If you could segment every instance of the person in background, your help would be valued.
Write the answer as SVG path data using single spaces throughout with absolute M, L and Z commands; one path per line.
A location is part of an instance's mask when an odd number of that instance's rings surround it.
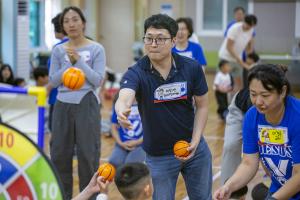
M 246 15 L 243 22 L 239 22 L 232 25 L 228 32 L 226 37 L 224 39 L 219 51 L 219 57 L 221 60 L 225 60 L 229 61 L 232 68 L 232 74 L 234 78 L 234 84 L 235 82 L 234 91 L 235 92 L 239 91 L 243 87 L 242 76 L 242 69 L 244 68 L 248 69 L 248 65 L 242 60 L 242 53 L 246 48 L 246 52 L 249 53 L 253 52 L 253 36 L 254 28 L 257 23 L 257 19 L 255 15 Z
M 246 13 L 244 8 L 240 6 L 238 6 L 234 8 L 234 20 L 233 20 L 229 23 L 228 24 L 226 28 L 224 33 L 224 37 L 226 37 L 228 32 L 228 31 L 232 25 L 238 22 L 242 22 L 244 19 Z M 248 69 L 244 68 L 243 69 L 243 86 L 246 87 L 247 79 L 247 73 Z M 245 63 L 246 61 L 247 54 L 245 50 L 242 53 L 242 59 Z M 252 42 L 251 46 L 254 46 L 254 39 L 256 35 L 256 33 L 254 29 L 252 36 L 252 38 L 251 42 Z M 254 53 L 254 48 L 253 51 Z
M 224 37 L 226 37 L 228 32 L 228 31 L 232 25 L 238 22 L 242 22 L 244 20 L 245 14 L 245 9 L 243 7 L 239 6 L 235 7 L 233 11 L 234 11 L 234 20 L 233 20 L 230 22 L 228 24 L 226 28 L 224 33 Z
M 14 76 L 11 66 L 8 64 L 2 64 L 0 70 L 0 83 L 8 84 L 10 85 L 14 85 Z
M 61 41 L 54 45 L 54 47 L 57 45 L 64 43 L 68 41 L 68 39 L 64 33 L 63 30 L 63 28 L 60 22 L 61 13 L 58 13 L 51 21 L 54 27 L 54 30 L 55 38 Z M 49 113 L 49 127 L 48 127 L 51 132 L 52 128 L 52 117 L 53 113 L 54 105 L 56 101 L 57 93 L 58 93 L 57 88 L 52 88 L 54 87 L 50 84 L 49 83 L 47 87 L 48 95 Z M 48 71 L 50 71 L 51 62 L 51 58 L 49 58 L 48 63 Z
M 290 85 L 285 75 L 287 67 L 270 64 L 260 64 L 253 67 L 249 72 L 248 78 L 250 95 L 250 99 L 254 106 L 249 109 L 245 116 L 243 126 L 243 156 L 242 161 L 237 169 L 231 177 L 214 194 L 214 199 L 229 199 L 232 193 L 245 186 L 255 175 L 258 169 L 260 159 L 272 181 L 266 200 L 287 199 L 300 199 L 300 150 L 299 146 L 300 136 L 300 132 L 298 126 L 300 119 L 300 101 L 290 95 Z
M 49 82 L 48 69 L 44 67 L 38 67 L 33 70 L 33 76 L 37 87 L 38 86 L 43 87 L 47 86 L 48 82 Z
M 128 118 L 133 125 L 132 129 L 123 128 L 119 124 L 117 119 L 117 115 L 115 110 L 113 106 L 113 113 L 111 118 L 112 126 L 112 135 L 116 141 L 115 146 L 109 159 L 109 163 L 113 164 L 117 169 L 121 165 L 125 163 L 136 162 L 145 162 L 145 153 L 141 145 L 143 141 L 143 131 L 142 124 L 136 101 L 131 107 L 131 111 Z M 119 98 L 117 95 L 115 99 Z
M 70 39 L 66 42 L 58 45 L 53 49 L 51 57 L 50 76 L 50 82 L 53 87 L 58 87 L 58 92 L 57 99 L 54 106 L 52 128 L 52 135 L 50 143 L 50 151 L 51 159 L 62 181 L 65 192 L 65 199 L 72 199 L 73 179 L 72 161 L 75 145 L 78 162 L 78 169 L 80 192 L 84 189 L 99 166 L 100 150 L 100 101 L 98 96 L 95 91 L 101 84 L 104 77 L 105 69 L 105 52 L 102 45 L 86 38 L 84 32 L 86 25 L 86 19 L 81 10 L 77 7 L 71 6 L 64 9 L 60 18 L 60 23 L 62 24 L 64 34 Z M 65 71 L 72 66 L 81 69 L 85 75 L 85 81 L 83 86 L 77 90 L 72 90 L 66 87 L 62 83 L 62 76 Z
M 26 82 L 24 78 L 18 77 L 16 78 L 15 78 L 14 82 L 14 86 L 21 87 L 25 87 L 26 86 Z
M 217 112 L 219 116 L 222 120 L 225 120 L 228 112 L 228 93 L 232 91 L 234 85 L 232 76 L 230 75 L 231 69 L 231 67 L 228 61 L 222 60 L 219 63 L 219 70 L 216 75 L 214 81 L 213 89 L 215 90 L 215 95 L 217 102 L 218 105 Z
M 244 67 L 243 74 L 243 83 L 244 87 L 248 87 L 248 80 L 247 82 L 248 73 L 249 69 L 250 69 L 257 64 L 258 64 L 259 60 L 260 60 L 259 55 L 254 52 L 253 52 L 249 54 L 248 54 L 246 58 L 246 61 L 245 62 L 248 67 L 247 69 L 245 68 Z
M 201 64 L 203 68 L 207 65 L 207 64 L 204 53 L 200 44 L 197 44 L 193 42 L 190 42 L 189 39 L 193 33 L 193 28 L 191 20 L 187 18 L 178 18 L 176 21 L 178 25 L 178 31 L 176 37 L 176 45 L 173 47 L 172 52 L 175 52 L 181 55 L 197 60 L 199 64 Z
M 33 70 L 33 76 L 35 81 L 35 85 L 39 87 L 46 87 L 48 84 L 49 80 L 49 76 L 48 69 L 44 67 L 38 67 Z M 48 137 L 49 132 L 50 134 L 49 125 L 49 111 L 48 107 L 45 108 L 44 129 L 45 137 Z M 49 146 L 48 148 L 47 144 L 45 148 L 48 150 Z

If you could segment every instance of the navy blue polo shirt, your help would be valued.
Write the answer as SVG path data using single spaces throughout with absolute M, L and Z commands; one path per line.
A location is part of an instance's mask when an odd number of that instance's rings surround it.
M 144 135 L 143 148 L 149 155 L 156 156 L 168 155 L 173 154 L 173 145 L 179 140 L 185 140 L 190 142 L 192 137 L 194 120 L 194 112 L 192 96 L 201 96 L 207 93 L 208 89 L 206 80 L 201 65 L 195 60 L 173 53 L 173 64 L 169 74 L 165 81 L 156 69 L 151 66 L 150 60 L 147 55 L 137 62 L 134 66 L 130 67 L 123 77 L 121 83 L 121 89 L 126 88 L 133 89 L 136 93 L 136 98 L 143 125 Z

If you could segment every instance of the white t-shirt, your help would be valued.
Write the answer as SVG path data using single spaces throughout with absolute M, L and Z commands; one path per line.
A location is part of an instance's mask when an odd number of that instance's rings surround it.
M 228 38 L 234 41 L 234 43 L 233 48 L 237 55 L 239 55 L 241 59 L 242 57 L 242 53 L 245 49 L 247 45 L 251 39 L 253 34 L 254 28 L 249 29 L 251 30 L 245 31 L 242 28 L 243 22 L 238 22 L 234 24 L 229 28 L 229 29 L 226 37 L 223 42 L 219 51 L 219 58 L 229 61 L 234 62 L 236 62 L 236 60 L 232 57 L 227 48 L 227 44 Z
M 223 72 L 219 71 L 218 71 L 215 77 L 214 82 L 213 89 L 216 90 L 216 86 L 226 88 L 230 87 L 232 85 L 231 78 L 229 73 L 225 74 Z
M 96 200 L 108 200 L 108 196 L 105 194 L 101 193 L 97 196 Z

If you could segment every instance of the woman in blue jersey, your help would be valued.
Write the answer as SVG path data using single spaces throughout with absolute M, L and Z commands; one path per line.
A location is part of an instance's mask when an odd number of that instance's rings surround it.
M 272 181 L 267 199 L 300 199 L 300 131 L 299 127 L 300 119 L 300 101 L 289 95 L 290 87 L 288 80 L 285 76 L 286 68 L 270 64 L 262 64 L 256 66 L 250 70 L 248 77 L 250 96 L 252 102 L 254 106 L 248 110 L 244 119 L 243 132 L 243 158 L 242 162 L 231 178 L 220 188 L 214 193 L 214 199 L 228 199 L 231 193 L 246 185 L 255 175 L 258 169 L 260 159 L 263 164 L 270 173 Z
M 176 44 L 174 48 L 173 46 L 172 52 L 175 52 L 181 55 L 186 56 L 197 60 L 204 68 L 207 64 L 201 45 L 190 41 L 189 40 L 193 33 L 193 29 L 192 22 L 189 18 L 180 18 L 176 20 L 176 21 L 178 25 L 178 31 L 176 37 Z

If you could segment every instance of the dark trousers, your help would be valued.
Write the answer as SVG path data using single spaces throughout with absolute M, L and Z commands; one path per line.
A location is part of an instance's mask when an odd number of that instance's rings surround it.
M 228 108 L 228 106 L 227 93 L 223 93 L 218 91 L 215 91 L 215 94 L 218 106 L 217 111 L 217 112 L 222 119 L 225 119 L 225 115 L 224 115 Z
M 65 195 L 65 199 L 71 199 L 73 186 L 72 167 L 73 155 L 75 144 L 76 146 L 76 153 L 78 160 L 78 170 L 80 191 L 82 191 L 88 184 L 93 175 L 98 168 L 100 155 L 100 117 L 99 110 L 100 108 L 96 98 L 92 92 L 90 92 L 81 100 L 80 104 L 76 104 L 64 103 L 57 100 L 54 107 L 52 126 L 52 136 L 50 144 L 50 151 L 51 159 L 63 184 Z
M 51 133 L 52 131 L 52 119 L 54 107 L 54 105 L 50 105 L 49 108 L 49 114 L 48 123 L 48 127 Z
M 248 70 L 247 69 L 243 69 L 243 88 L 248 87 Z

